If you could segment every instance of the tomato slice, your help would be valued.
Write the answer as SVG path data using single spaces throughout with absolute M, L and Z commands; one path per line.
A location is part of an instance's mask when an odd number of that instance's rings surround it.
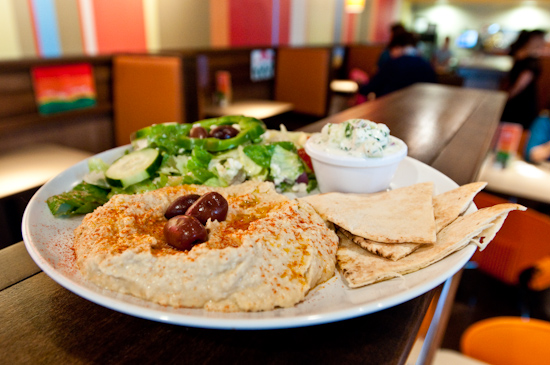
M 314 171 L 312 163 L 311 158 L 307 153 L 304 148 L 301 148 L 297 150 L 297 152 L 299 156 L 306 165 L 312 172 Z

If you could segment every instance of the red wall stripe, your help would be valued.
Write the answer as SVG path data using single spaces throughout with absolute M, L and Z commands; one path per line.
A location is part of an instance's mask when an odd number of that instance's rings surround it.
M 123 52 L 143 52 L 147 50 L 143 6 L 142 1 L 128 0 L 94 0 L 93 4 L 95 16 L 98 52 L 100 53 Z
M 353 43 L 355 40 L 355 30 L 356 24 L 357 14 L 351 13 L 346 13 L 345 16 L 345 29 L 344 42 L 347 43 Z
M 229 12 L 230 32 L 230 42 L 231 46 L 271 45 L 272 19 L 272 0 L 230 0 Z
M 390 35 L 390 27 L 393 21 L 394 21 L 393 17 L 394 11 L 396 4 L 396 0 L 375 0 L 373 12 L 376 16 L 371 17 L 371 21 L 374 20 L 375 22 L 373 35 L 372 40 L 376 42 L 385 42 L 389 41 Z

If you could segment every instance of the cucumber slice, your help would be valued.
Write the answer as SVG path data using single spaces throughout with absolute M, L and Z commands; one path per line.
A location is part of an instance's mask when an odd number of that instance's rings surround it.
M 111 186 L 124 188 L 142 181 L 152 176 L 159 167 L 162 161 L 162 157 L 158 150 L 151 148 L 146 148 L 141 150 L 135 151 L 123 156 L 117 160 L 109 167 L 105 173 L 106 180 Z

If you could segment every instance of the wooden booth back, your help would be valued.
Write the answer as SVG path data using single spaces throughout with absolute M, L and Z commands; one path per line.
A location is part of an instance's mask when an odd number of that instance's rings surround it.
M 377 64 L 380 56 L 385 48 L 385 44 L 372 44 L 370 45 L 351 45 L 347 47 L 346 66 L 348 73 L 353 69 L 359 69 L 367 73 L 370 78 L 377 72 L 378 68 Z
M 114 57 L 113 62 L 114 80 L 113 84 L 114 100 L 114 126 L 116 145 L 123 145 L 129 143 L 131 133 L 139 129 L 155 124 L 171 122 L 185 122 L 183 110 L 184 106 L 182 87 L 183 83 L 181 57 L 163 57 L 152 56 L 122 55 Z
M 111 59 L 108 55 L 97 57 L 71 57 L 55 59 L 31 59 L 0 62 L 0 152 L 15 150 L 29 144 L 42 143 L 55 143 L 92 152 L 99 152 L 113 147 L 112 130 Z M 96 105 L 92 107 L 61 112 L 44 115 L 39 113 L 33 85 L 32 69 L 38 67 L 65 66 L 84 63 L 91 65 L 96 94 Z
M 215 102 L 214 97 L 216 90 L 216 76 L 218 72 L 225 72 L 229 73 L 231 79 L 232 93 L 232 100 L 237 101 L 253 99 L 273 100 L 274 79 L 268 79 L 256 81 L 251 79 L 251 52 L 256 48 L 236 48 L 234 49 L 218 49 L 206 50 L 197 52 L 197 65 L 198 101 L 200 106 L 199 119 L 204 117 L 202 106 L 211 104 Z
M 325 117 L 328 111 L 330 94 L 329 90 L 329 86 L 331 79 L 331 61 L 332 53 L 331 48 L 278 48 L 275 77 L 275 100 L 293 103 L 295 112 L 307 114 L 320 117 Z

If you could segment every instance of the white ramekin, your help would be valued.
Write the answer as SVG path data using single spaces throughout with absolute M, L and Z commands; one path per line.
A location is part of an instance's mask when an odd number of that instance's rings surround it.
M 311 158 L 314 170 L 318 183 L 319 189 L 322 193 L 331 192 L 358 193 L 372 193 L 382 191 L 388 188 L 400 162 L 404 159 L 407 154 L 407 145 L 401 140 L 390 135 L 391 142 L 396 143 L 400 146 L 395 152 L 381 157 L 361 158 L 357 157 L 334 155 L 326 152 L 317 147 L 313 142 L 311 137 L 305 144 L 305 150 Z

